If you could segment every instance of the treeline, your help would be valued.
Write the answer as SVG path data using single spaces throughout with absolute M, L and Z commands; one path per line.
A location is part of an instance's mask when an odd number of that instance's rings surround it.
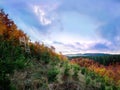
M 120 63 L 120 55 L 103 55 L 101 56 L 79 56 L 73 57 L 69 57 L 70 61 L 71 59 L 80 58 L 86 58 L 94 60 L 100 63 L 100 64 L 107 65 L 111 64 Z

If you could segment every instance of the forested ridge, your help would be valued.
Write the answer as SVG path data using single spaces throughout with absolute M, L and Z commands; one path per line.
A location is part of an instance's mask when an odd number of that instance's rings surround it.
M 30 39 L 22 30 L 18 29 L 17 25 L 10 18 L 9 20 L 9 15 L 5 13 L 3 9 L 1 9 L 0 12 L 0 90 L 120 90 L 120 67 L 119 63 L 112 64 L 107 67 L 92 60 L 87 58 L 83 58 L 73 59 L 69 62 L 68 58 L 60 53 L 56 53 L 54 46 L 48 47 L 44 45 L 46 44 L 42 43 L 36 42 L 31 42 Z M 24 40 L 25 41 L 21 44 L 20 40 Z M 115 71 L 116 69 L 117 73 Z
M 95 55 L 81 56 L 74 56 L 68 57 L 70 60 L 76 58 L 86 58 L 91 59 L 95 61 L 100 63 L 101 64 L 105 65 L 106 66 L 111 64 L 120 63 L 120 55 L 118 54 L 107 54 L 109 55 L 104 54 L 102 55 Z

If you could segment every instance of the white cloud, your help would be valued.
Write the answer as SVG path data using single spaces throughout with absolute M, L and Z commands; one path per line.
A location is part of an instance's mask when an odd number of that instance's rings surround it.
M 56 14 L 55 10 L 59 7 L 59 3 L 55 2 L 57 3 L 51 3 L 43 4 L 39 4 L 31 5 L 35 14 L 38 18 L 41 24 L 44 25 L 48 25 L 52 24 L 52 23 L 54 20 L 56 16 Z
M 48 25 L 52 23 L 52 20 L 48 18 L 47 19 L 47 14 L 42 8 L 38 6 L 34 6 L 34 11 L 35 13 L 38 17 L 42 25 Z

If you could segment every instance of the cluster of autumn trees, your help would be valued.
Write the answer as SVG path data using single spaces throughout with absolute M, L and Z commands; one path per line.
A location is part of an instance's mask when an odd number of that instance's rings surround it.
M 77 64 L 81 66 L 81 67 L 85 67 L 89 70 L 94 72 L 104 78 L 106 82 L 108 82 L 110 84 L 114 84 L 115 86 L 119 86 L 120 84 L 120 63 L 109 64 L 108 66 L 103 66 L 105 65 L 100 64 L 97 62 L 96 61 L 84 58 L 75 58 L 77 59 L 72 59 L 71 62 L 73 64 Z
M 19 38 L 20 37 L 24 37 L 22 36 L 26 37 L 27 40 L 28 38 L 25 33 L 21 30 L 19 30 L 14 22 L 14 20 L 13 22 L 10 18 L 9 20 L 8 14 L 5 14 L 2 8 L 0 11 L 0 36 L 5 40 L 9 40 L 7 41 L 14 40 L 15 43 L 13 44 L 18 44 Z

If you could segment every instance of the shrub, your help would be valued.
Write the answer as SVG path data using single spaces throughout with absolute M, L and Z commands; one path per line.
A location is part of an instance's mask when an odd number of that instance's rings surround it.
M 64 68 L 65 66 L 64 75 L 69 76 L 70 75 L 69 70 L 71 69 L 71 65 L 70 64 L 66 62 Z
M 60 70 L 56 68 L 53 68 L 49 70 L 47 76 L 48 74 L 48 81 L 50 82 L 54 82 L 56 80 L 56 76 L 59 74 Z
M 105 90 L 105 84 L 102 83 L 100 89 L 101 90 Z
M 73 77 L 74 76 L 77 77 L 78 75 L 78 71 L 79 73 L 80 67 L 77 65 L 73 65 L 74 73 Z
M 86 83 L 87 85 L 90 84 L 90 79 L 91 81 L 90 77 L 86 77 L 85 81 L 86 79 Z
M 86 68 L 84 67 L 82 67 L 81 72 L 83 74 L 87 73 L 86 72 Z

